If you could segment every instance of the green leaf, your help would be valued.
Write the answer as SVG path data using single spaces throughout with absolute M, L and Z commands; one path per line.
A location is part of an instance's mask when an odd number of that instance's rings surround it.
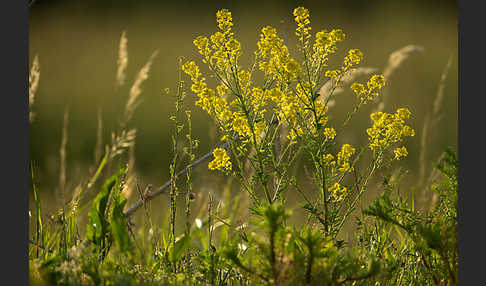
M 31 164 L 31 176 L 33 192 L 36 209 L 35 217 L 36 227 L 36 243 L 38 243 L 45 246 L 44 233 L 42 220 L 41 209 L 41 204 L 40 200 L 35 183 L 33 166 Z
M 191 239 L 190 240 L 190 235 L 185 235 L 178 240 L 177 240 L 174 246 L 171 250 L 170 254 L 170 258 L 172 262 L 175 262 L 179 260 L 187 249 L 190 247 Z
M 127 202 L 127 200 L 122 194 L 118 194 L 114 199 L 113 203 L 113 207 L 111 208 L 109 221 L 111 226 L 111 229 L 115 243 L 119 250 L 123 252 L 124 251 L 129 250 L 131 246 L 126 217 L 124 216 L 123 211 L 124 207 Z
M 443 238 L 441 237 L 441 233 L 440 224 L 436 223 L 438 224 L 426 225 L 419 224 L 417 227 L 418 232 L 424 239 L 429 247 L 435 250 L 440 251 L 442 247 L 442 244 Z
M 98 245 L 101 246 L 105 236 L 108 232 L 108 227 L 109 225 L 105 218 L 106 208 L 110 194 L 114 186 L 118 185 L 119 179 L 121 175 L 126 171 L 122 168 L 117 174 L 107 179 L 101 190 L 98 194 L 93 201 L 91 208 L 88 215 L 89 221 L 87 227 L 86 234 L 88 239 Z

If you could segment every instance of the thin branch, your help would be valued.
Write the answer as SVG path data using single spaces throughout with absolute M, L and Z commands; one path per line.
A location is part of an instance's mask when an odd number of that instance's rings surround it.
M 143 205 L 144 201 L 146 202 L 152 199 L 158 195 L 164 192 L 170 186 L 172 181 L 168 180 L 167 182 L 155 190 L 146 194 L 143 199 L 144 200 L 140 199 L 133 205 L 123 213 L 127 217 L 133 214 L 139 207 Z M 204 155 L 182 170 L 175 175 L 176 179 L 181 176 L 188 172 L 189 168 L 193 168 L 195 167 L 209 158 L 212 157 L 213 148 L 212 150 Z M 228 143 L 225 143 L 215 148 L 224 148 L 225 150 L 228 146 Z

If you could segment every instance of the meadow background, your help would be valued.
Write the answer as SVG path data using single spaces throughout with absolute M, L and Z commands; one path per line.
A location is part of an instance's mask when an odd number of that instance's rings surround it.
M 374 67 L 382 71 L 391 52 L 410 44 L 424 46 L 424 51 L 411 56 L 397 69 L 387 83 L 386 91 L 389 95 L 385 111 L 392 112 L 399 107 L 408 107 L 412 113 L 410 123 L 418 134 L 407 142 L 409 156 L 402 162 L 409 171 L 403 184 L 403 191 L 409 191 L 417 184 L 419 167 L 420 135 L 426 114 L 431 111 L 443 71 L 450 57 L 452 61 L 444 86 L 442 117 L 437 128 L 429 132 L 430 140 L 426 156 L 430 167 L 447 146 L 457 150 L 458 62 L 457 5 L 455 1 L 231 1 L 223 2 L 195 1 L 58 1 L 38 0 L 30 9 L 29 26 L 29 57 L 31 62 L 36 54 L 39 58 L 41 75 L 33 109 L 36 114 L 35 121 L 30 124 L 30 160 L 34 163 L 36 182 L 45 213 L 54 213 L 60 206 L 58 192 L 60 152 L 64 110 L 69 107 L 68 141 L 66 147 L 66 189 L 71 190 L 87 175 L 86 170 L 95 164 L 93 155 L 96 142 L 97 116 L 100 107 L 103 121 L 103 144 L 110 143 L 110 131 L 117 127 L 131 84 L 154 50 L 158 50 L 147 79 L 142 87 L 141 103 L 129 124 L 129 128 L 137 128 L 135 151 L 135 168 L 140 184 L 162 185 L 169 177 L 168 165 L 172 157 L 170 136 L 171 132 L 169 114 L 173 112 L 173 100 L 162 91 L 168 87 L 174 90 L 176 86 L 178 57 L 199 61 L 200 57 L 191 41 L 198 35 L 208 35 L 216 30 L 215 14 L 218 9 L 226 8 L 232 11 L 236 36 L 241 42 L 243 49 L 242 64 L 249 63 L 255 49 L 260 30 L 265 25 L 275 26 L 287 43 L 292 52 L 296 51 L 294 34 L 295 26 L 291 12 L 297 5 L 310 9 L 313 33 L 323 29 L 341 28 L 348 35 L 337 54 L 331 58 L 330 64 L 341 61 L 346 51 L 352 48 L 360 48 L 365 56 L 360 66 Z M 207 115 L 198 108 L 192 107 L 194 136 L 201 141 L 195 155 L 203 155 L 217 143 L 212 124 Z M 193 174 L 195 191 L 198 196 L 206 196 L 207 192 L 218 194 L 223 175 L 209 172 L 201 165 Z M 121 89 L 115 86 L 119 42 L 123 31 L 127 32 L 129 58 L 126 83 Z M 357 116 L 347 137 L 357 145 L 367 140 L 365 130 L 370 124 L 368 116 L 372 106 L 366 106 Z M 347 110 L 345 105 L 354 101 L 349 89 L 338 97 L 337 109 Z M 153 201 L 153 210 L 162 209 L 165 216 L 167 207 L 167 197 L 161 196 Z M 214 179 L 204 180 L 210 174 Z

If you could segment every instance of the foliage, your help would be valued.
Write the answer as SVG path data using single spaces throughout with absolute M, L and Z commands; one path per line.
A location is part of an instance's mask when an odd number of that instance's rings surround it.
M 342 122 L 331 121 L 333 110 L 330 100 L 335 100 L 337 89 L 344 86 L 344 78 L 352 77 L 364 54 L 358 49 L 349 49 L 339 68 L 328 68 L 328 59 L 347 36 L 340 29 L 318 31 L 312 44 L 309 10 L 299 7 L 294 10 L 300 59 L 291 56 L 288 48 L 272 26 L 262 28 L 253 66 L 246 69 L 240 66 L 241 43 L 235 38 L 231 13 L 223 8 L 216 15 L 219 30 L 209 37 L 199 36 L 193 42 L 218 83 L 211 89 L 195 61 L 180 61 L 175 113 L 169 117 L 174 123 L 173 158 L 169 165 L 170 179 L 168 183 L 170 204 L 164 225 L 154 225 L 147 200 L 155 196 L 155 192 L 139 190 L 140 204 L 145 210 L 143 220 L 135 229 L 126 208 L 128 199 L 125 191 L 130 182 L 129 168 L 119 167 L 105 181 L 100 190 L 88 203 L 89 208 L 84 239 L 77 228 L 82 213 L 77 209 L 83 191 L 78 191 L 71 202 L 62 208 L 58 224 L 46 225 L 42 219 L 40 202 L 32 173 L 35 208 L 35 237 L 29 250 L 30 283 L 41 285 L 363 285 L 457 285 L 457 158 L 453 151 L 447 150 L 436 167 L 443 173 L 443 180 L 429 186 L 439 200 L 432 211 L 422 215 L 399 193 L 399 185 L 402 172 L 395 165 L 408 154 L 404 140 L 416 133 L 407 123 L 412 113 L 406 108 L 399 108 L 393 113 L 380 111 L 370 114 L 371 126 L 361 133 L 369 138 L 366 146 L 354 146 L 341 134 L 364 104 L 372 103 L 386 83 L 383 75 L 373 74 L 366 83 L 354 82 L 349 86 L 357 100 Z M 208 170 L 226 175 L 227 185 L 221 187 L 222 195 L 215 205 L 214 194 L 207 194 L 208 199 L 195 217 L 194 193 L 202 189 L 192 186 L 192 169 L 203 160 L 195 160 L 194 152 L 199 142 L 192 137 L 191 110 L 185 110 L 186 122 L 181 120 L 180 115 L 186 95 L 182 71 L 192 79 L 191 91 L 197 96 L 195 104 L 208 113 L 218 128 L 221 144 L 209 152 Z M 81 188 L 90 189 L 107 169 L 106 164 L 133 144 L 136 132 L 127 137 L 125 127 L 135 108 L 141 82 L 136 79 L 137 93 L 129 98 L 130 116 L 123 118 L 118 138 L 107 151 L 92 175 Z M 378 173 L 385 174 L 384 184 L 377 187 L 383 194 L 361 212 L 356 209 Z M 185 188 L 185 229 L 180 235 L 176 230 L 177 200 Z M 295 177 L 295 172 L 301 159 L 311 178 L 311 185 Z M 356 241 L 343 239 L 343 228 L 346 223 L 354 225 Z M 292 223 L 293 207 L 306 212 L 307 220 L 298 224 Z M 301 196 L 297 207 L 289 206 L 289 194 Z M 140 73 L 146 78 L 154 54 Z M 245 211 L 250 212 L 243 222 L 238 215 Z M 257 69 L 262 72 L 262 82 L 256 77 Z M 179 140 L 185 130 L 186 141 Z M 121 41 L 126 45 L 124 33 Z

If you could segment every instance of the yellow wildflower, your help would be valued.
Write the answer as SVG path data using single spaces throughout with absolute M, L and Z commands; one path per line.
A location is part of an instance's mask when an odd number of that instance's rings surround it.
M 298 25 L 297 29 L 296 30 L 296 35 L 305 41 L 309 39 L 310 37 L 310 33 L 311 27 L 309 27 L 310 22 L 309 17 L 310 17 L 309 10 L 303 7 L 299 7 L 295 9 L 294 8 L 293 14 L 295 17 L 295 21 Z M 303 44 L 306 46 L 306 43 Z
M 303 130 L 300 128 L 294 128 L 296 129 L 291 129 L 289 133 L 288 138 L 289 139 L 293 141 L 294 141 L 300 136 L 303 134 Z
M 336 135 L 336 132 L 334 128 L 325 128 L 324 130 L 324 134 L 326 138 L 327 141 L 330 141 L 334 139 Z
M 384 149 L 395 143 L 402 141 L 404 137 L 414 136 L 415 134 L 414 130 L 409 126 L 405 125 L 404 119 L 409 118 L 410 114 L 409 110 L 405 108 L 400 108 L 393 114 L 381 112 L 377 112 L 370 115 L 374 125 L 366 130 L 368 135 L 370 144 L 369 147 L 374 151 Z
M 368 89 L 368 90 L 381 89 L 384 85 L 385 87 L 385 79 L 383 75 L 373 75 L 367 83 Z
M 337 163 L 340 167 L 338 170 L 344 173 L 345 172 L 350 172 L 353 170 L 352 169 L 350 165 L 349 160 L 351 157 L 355 152 L 355 148 L 348 144 L 343 144 L 340 152 L 338 153 L 337 158 Z
M 398 108 L 396 112 L 398 116 L 402 119 L 408 119 L 410 117 L 411 113 L 407 108 Z
M 214 159 L 208 164 L 208 168 L 211 170 L 219 170 L 224 171 L 231 170 L 232 166 L 232 164 L 228 155 L 227 154 L 225 149 L 221 148 L 215 148 L 213 152 L 213 155 Z
M 293 14 L 295 17 L 295 21 L 298 23 L 304 22 L 309 19 L 310 13 L 309 15 L 309 10 L 303 7 L 298 7 L 294 9 Z
M 339 70 L 327 70 L 325 73 L 325 77 L 330 77 L 328 78 L 336 79 L 341 75 L 341 71 Z
M 336 162 L 334 160 L 334 156 L 331 154 L 325 154 L 323 157 L 323 161 L 325 166 L 333 168 L 335 166 Z
M 358 49 L 351 49 L 345 57 L 344 62 L 344 71 L 350 70 L 349 69 L 353 66 L 359 64 L 363 58 L 363 53 Z
M 217 32 L 210 36 L 211 41 L 213 44 L 215 48 L 219 48 L 223 46 L 225 42 L 225 36 L 224 34 L 220 32 Z
M 197 79 L 202 75 L 199 70 L 199 68 L 195 62 L 194 61 L 190 61 L 183 64 L 182 69 L 185 73 L 189 75 L 193 81 Z
M 358 99 L 359 99 L 365 104 L 374 97 L 378 95 L 377 91 L 375 90 L 380 89 L 385 86 L 386 83 L 383 75 L 373 75 L 369 80 L 367 83 L 367 89 L 363 84 L 359 83 L 352 83 L 351 88 L 356 95 Z
M 278 38 L 276 29 L 270 26 L 267 26 L 263 28 L 262 29 L 259 42 L 257 44 L 260 55 L 264 58 L 266 57 L 268 52 L 275 46 L 277 46 L 283 42 L 282 40 Z
M 223 31 L 224 32 L 228 32 L 230 31 L 232 26 L 233 26 L 232 20 L 232 16 L 230 11 L 226 9 L 222 9 L 218 11 L 217 10 L 216 16 L 219 29 Z
M 217 93 L 219 97 L 225 97 L 226 93 L 228 90 L 228 88 L 224 85 L 218 85 L 216 88 L 216 93 Z
M 323 30 L 317 33 L 316 32 L 316 37 L 315 42 L 313 47 L 314 53 L 312 56 L 314 60 L 318 60 L 322 66 L 325 66 L 329 55 L 334 53 L 337 49 L 336 44 L 343 41 L 345 39 L 345 35 L 343 31 L 339 29 L 335 29 L 329 32 L 327 30 Z
M 301 71 L 302 69 L 296 60 L 292 59 L 289 59 L 286 63 L 284 67 L 285 71 L 290 75 L 288 76 L 292 79 L 295 79 Z
M 397 148 L 394 150 L 395 158 L 396 160 L 400 160 L 402 158 L 407 156 L 408 154 L 406 147 L 402 146 L 404 147 Z
M 236 112 L 233 119 L 232 124 L 232 129 L 236 131 L 239 135 L 243 137 L 247 136 L 247 137 L 251 136 L 251 130 L 246 117 L 245 116 L 242 112 Z
M 329 188 L 329 192 L 331 195 L 334 201 L 337 202 L 342 201 L 346 196 L 348 192 L 346 187 L 342 186 L 338 183 L 336 183 L 330 187 Z
M 252 90 L 251 97 L 251 103 L 254 109 L 255 114 L 256 113 L 258 112 L 263 113 L 263 110 L 261 110 L 265 104 L 267 99 L 268 93 L 268 91 L 264 92 L 261 88 L 254 87 Z
M 366 94 L 366 90 L 363 84 L 359 83 L 353 83 L 351 86 L 351 88 L 355 94 L 359 97 L 364 94 Z
M 209 40 L 207 37 L 203 36 L 197 36 L 193 42 L 200 54 L 204 56 L 203 62 L 206 63 L 209 61 L 209 57 L 211 53 L 211 49 L 209 47 Z
M 240 42 L 235 39 L 230 39 L 230 40 L 226 42 L 225 47 L 230 55 L 239 57 L 241 54 L 240 50 L 241 46 Z
M 247 71 L 243 69 L 242 69 L 238 71 L 238 79 L 240 86 L 241 86 L 245 89 L 252 85 L 251 78 L 251 74 Z

